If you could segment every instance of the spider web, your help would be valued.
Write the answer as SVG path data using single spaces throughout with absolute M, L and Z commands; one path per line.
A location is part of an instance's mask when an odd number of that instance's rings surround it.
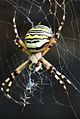
M 54 67 L 63 74 L 79 89 L 80 89 L 80 83 L 79 79 L 80 75 L 79 70 L 80 72 L 80 53 L 79 49 L 80 45 L 80 36 L 79 31 L 80 33 L 79 26 L 80 26 L 79 21 L 79 13 L 80 7 L 79 9 L 80 2 L 77 0 L 65 0 L 67 1 L 61 0 L 22 0 L 24 1 L 18 0 L 1 0 L 1 5 L 0 3 L 1 8 L 0 17 L 1 15 L 0 22 L 0 30 L 1 34 L 0 47 L 0 78 L 2 83 L 10 74 L 12 72 L 22 63 L 27 60 L 27 56 L 24 54 L 15 46 L 14 41 L 15 37 L 13 29 L 13 25 L 12 20 L 14 13 L 15 9 L 17 11 L 16 18 L 16 22 L 19 35 L 23 40 L 27 31 L 34 26 L 38 24 L 43 24 L 51 28 L 54 34 L 56 33 L 63 16 L 64 10 L 62 3 L 65 3 L 66 11 L 65 9 L 66 19 L 65 24 L 62 30 L 61 36 L 60 37 L 57 42 L 56 46 L 53 46 L 53 47 L 48 53 L 45 57 L 45 59 L 49 61 Z M 78 92 L 71 86 L 66 83 L 69 95 L 66 95 L 66 94 L 62 86 L 48 73 L 44 67 L 42 67 L 42 69 L 38 72 L 34 72 L 34 70 L 30 71 L 28 67 L 23 71 L 21 75 L 17 77 L 12 86 L 10 92 L 13 101 L 23 106 L 22 110 L 24 110 L 24 107 L 28 104 L 34 104 L 38 103 L 45 104 L 51 103 L 52 104 L 54 103 L 62 108 L 70 110 L 71 113 L 73 118 L 79 119 L 80 115 L 79 114 L 79 109 L 78 111 L 80 105 L 79 101 L 80 97 L 80 93 Z M 1 103 L 6 101 L 5 97 L 2 97 L 3 94 L 1 92 Z M 5 10 L 4 11 L 4 6 L 6 6 Z M 7 12 L 8 16 L 6 14 Z

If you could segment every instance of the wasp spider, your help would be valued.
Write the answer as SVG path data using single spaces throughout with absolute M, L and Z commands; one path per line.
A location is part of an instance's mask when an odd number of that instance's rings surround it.
M 0 88 L 2 92 L 4 92 L 5 95 L 9 98 L 11 98 L 10 91 L 10 87 L 11 87 L 13 82 L 14 82 L 15 79 L 16 81 L 16 76 L 22 73 L 22 72 L 25 68 L 30 66 L 30 69 L 32 65 L 35 65 L 35 69 L 34 69 L 36 72 L 40 70 L 41 69 L 41 65 L 42 63 L 47 70 L 48 71 L 52 74 L 54 79 L 56 80 L 62 85 L 66 92 L 67 92 L 67 90 L 66 86 L 64 82 L 65 81 L 69 84 L 73 86 L 74 88 L 78 90 L 71 81 L 70 81 L 62 74 L 58 71 L 57 71 L 55 67 L 53 66 L 45 59 L 43 57 L 50 49 L 55 43 L 56 45 L 57 40 L 56 40 L 59 36 L 65 21 L 65 14 L 63 15 L 63 19 L 58 29 L 58 32 L 54 35 L 51 29 L 48 27 L 44 25 L 37 25 L 33 27 L 29 30 L 25 36 L 25 42 L 22 41 L 18 34 L 17 28 L 16 25 L 16 21 L 15 16 L 14 14 L 13 21 L 13 25 L 16 38 L 14 41 L 16 43 L 14 44 L 18 46 L 18 48 L 19 48 L 29 56 L 29 59 L 23 63 L 17 68 L 16 68 L 14 72 L 12 72 L 10 76 L 2 83 Z

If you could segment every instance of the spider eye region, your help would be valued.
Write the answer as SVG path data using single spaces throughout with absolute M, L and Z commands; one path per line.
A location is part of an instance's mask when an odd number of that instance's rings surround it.
M 50 42 L 50 40 L 53 35 L 53 34 L 52 30 L 48 27 L 43 25 L 39 25 L 32 27 L 27 33 L 25 37 L 25 45 L 29 51 L 34 52 L 42 51 L 46 45 Z

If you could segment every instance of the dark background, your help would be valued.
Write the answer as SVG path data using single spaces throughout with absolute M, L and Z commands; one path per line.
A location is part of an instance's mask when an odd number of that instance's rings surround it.
M 70 2 L 66 9 L 66 20 L 65 25 L 62 31 L 63 38 L 64 40 L 60 40 L 59 43 L 64 50 L 62 50 L 58 45 L 59 54 L 58 56 L 57 49 L 54 45 L 51 51 L 45 56 L 52 64 L 60 70 L 59 60 L 60 62 L 62 63 L 60 63 L 63 68 L 63 71 L 74 84 L 80 89 L 80 87 L 77 82 L 77 81 L 80 82 L 80 48 L 80 37 L 79 33 L 80 23 L 80 1 L 78 0 L 70 0 Z M 7 1 L 8 0 L 0 0 L 0 83 L 4 81 L 9 75 L 18 65 L 22 63 L 23 59 L 24 61 L 26 60 L 26 56 L 15 46 L 13 40 L 15 39 L 15 35 L 13 29 L 12 19 L 14 14 L 15 6 L 17 4 L 14 4 L 11 0 Z M 33 119 L 45 119 L 43 118 L 50 119 L 77 119 L 72 109 L 65 106 L 61 106 L 57 104 L 54 103 L 56 102 L 48 101 L 50 102 L 44 104 L 36 103 L 29 105 L 27 105 L 22 113 L 22 106 L 16 104 L 12 101 L 4 98 L 7 98 L 2 96 L 4 95 L 2 94 L 1 93 L 0 102 L 0 119 L 28 119 L 26 118 Z M 80 119 L 80 94 L 71 87 L 68 86 L 68 88 L 72 105 L 74 108 L 75 112 L 76 112 L 79 119 Z M 18 12 L 17 13 L 18 17 L 16 18 L 17 20 L 17 25 L 20 36 L 23 38 L 24 34 L 25 36 L 26 31 L 30 29 L 30 23 L 26 24 L 26 18 L 21 16 L 23 15 Z M 35 13 L 37 12 L 33 11 L 33 17 L 35 24 L 39 21 L 39 17 L 38 19 Z M 58 98 L 59 100 L 63 98 L 62 92 L 58 89 L 58 85 L 56 89 L 58 92 L 59 96 Z M 22 14 L 23 13 L 27 15 L 27 11 L 26 13 L 25 10 L 22 10 Z M 22 1 L 20 0 L 19 1 L 19 5 L 22 5 Z M 17 56 L 19 64 L 16 62 L 16 58 Z M 65 63 L 66 61 L 67 67 L 68 65 L 69 71 L 66 67 Z M 28 6 L 25 5 L 24 7 L 26 10 Z M 14 0 L 14 2 L 17 3 L 17 0 Z M 73 75 L 75 78 L 75 80 L 73 80 Z M 21 10 L 21 8 L 18 9 Z M 43 15 L 41 14 L 40 14 L 41 16 Z M 71 71 L 72 74 L 70 74 Z M 42 0 L 38 0 L 40 1 Z M 59 56 L 60 54 L 60 58 Z

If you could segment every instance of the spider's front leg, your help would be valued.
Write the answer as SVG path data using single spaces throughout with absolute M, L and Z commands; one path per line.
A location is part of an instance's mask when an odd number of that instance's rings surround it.
M 16 14 L 15 12 L 13 19 L 13 23 L 14 31 L 16 38 L 14 41 L 15 45 L 19 47 L 18 48 L 22 50 L 24 52 L 29 55 L 27 48 L 24 43 L 19 36 L 18 33 L 16 25 L 15 14 Z
M 19 66 L 19 67 L 15 69 L 15 71 L 11 73 L 11 74 L 1 85 L 1 86 L 0 90 L 5 93 L 3 94 L 5 95 L 9 98 L 11 98 L 10 93 L 10 88 L 17 75 L 21 74 L 22 72 L 31 62 L 32 61 L 28 60 L 26 61 Z
M 69 85 L 72 85 L 79 93 L 80 91 L 79 90 L 68 78 L 58 71 L 57 71 L 55 67 L 53 66 L 46 60 L 42 57 L 41 60 L 40 60 L 47 70 L 53 75 L 54 79 L 55 79 L 62 85 L 66 92 L 67 94 L 67 88 L 64 82 L 66 81 Z

